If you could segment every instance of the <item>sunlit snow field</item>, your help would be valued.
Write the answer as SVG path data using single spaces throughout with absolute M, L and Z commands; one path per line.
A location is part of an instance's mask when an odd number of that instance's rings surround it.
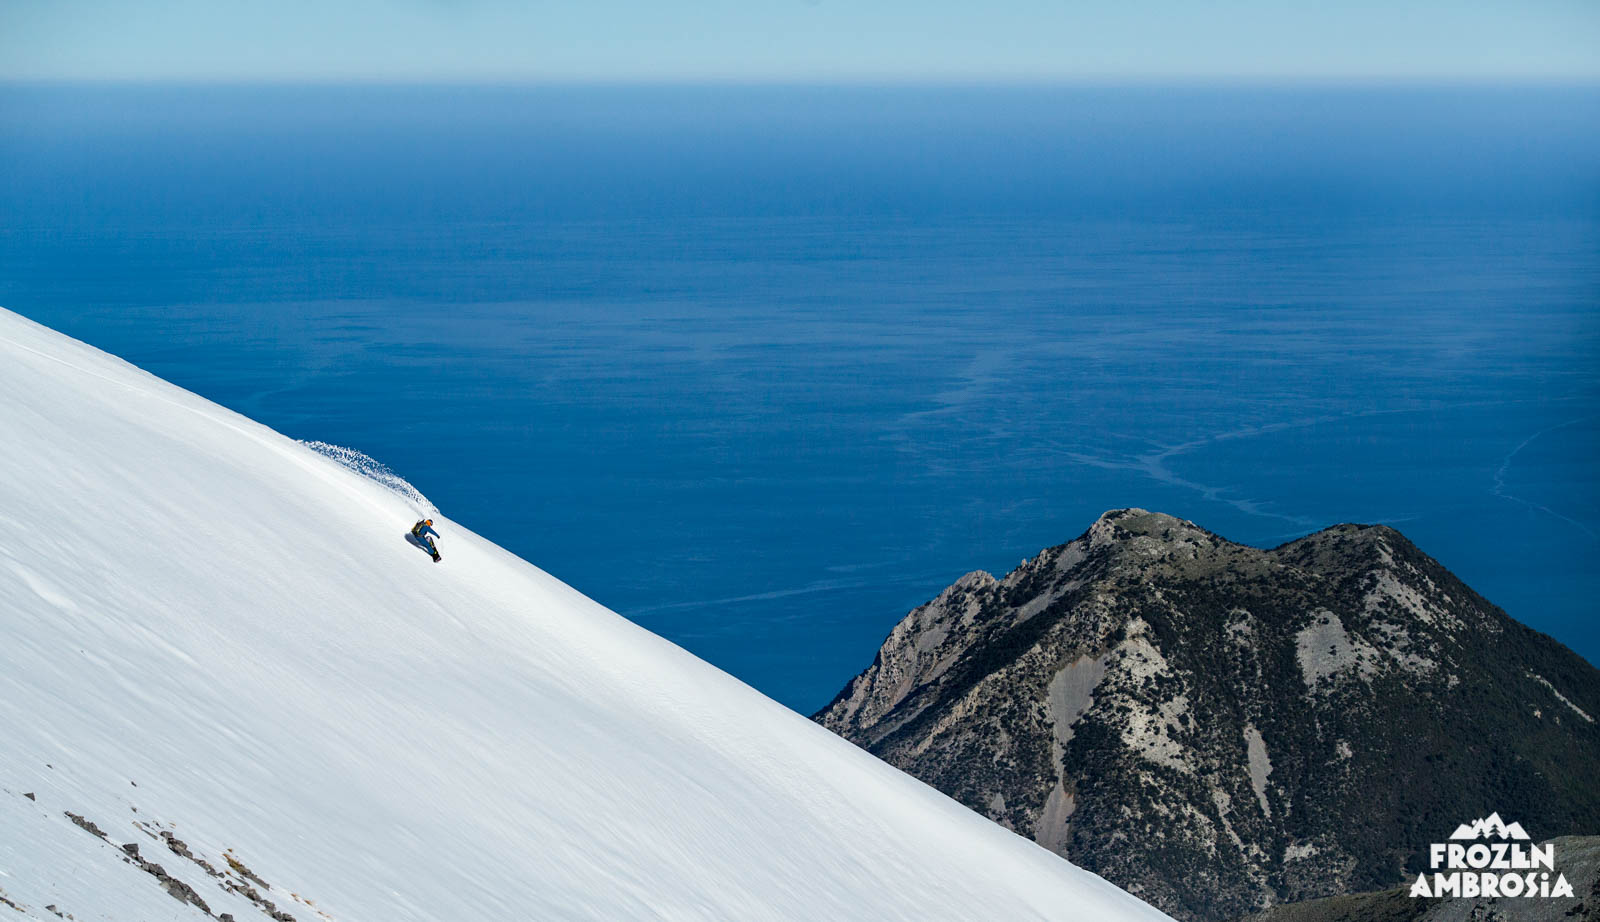
M 294 437 L 349 445 L 385 462 L 461 523 L 799 710 L 817 708 L 864 664 L 895 619 L 969 569 L 1006 570 L 1023 556 L 1078 535 L 1103 509 L 1130 504 L 1175 513 L 1234 539 L 1268 546 L 1338 521 L 1391 522 L 1512 615 L 1599 659 L 1600 500 L 1593 458 L 1600 439 L 1600 91 L 1553 88 L 1210 90 L 242 89 L 0 87 L 0 305 L 76 336 Z
M 1087 918 L 1109 922 L 1166 922 L 1160 912 L 986 819 L 582 595 L 440 514 L 451 565 L 439 568 L 402 538 L 426 501 L 318 451 L 7 311 L 0 311 L 0 388 L 29 399 L 0 401 L 0 527 L 29 539 L 0 548 L 0 693 L 0 903 L 7 919 L 159 922 L 263 918 L 348 922 L 579 920 L 931 920 Z

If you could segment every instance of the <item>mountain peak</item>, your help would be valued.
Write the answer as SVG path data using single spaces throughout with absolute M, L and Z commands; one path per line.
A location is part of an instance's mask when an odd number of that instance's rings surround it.
M 1176 535 L 1200 534 L 1211 535 L 1191 522 L 1165 513 L 1151 511 L 1135 507 L 1120 509 L 1110 510 L 1102 514 L 1090 528 L 1090 533 L 1119 531 L 1135 536 L 1148 536 L 1170 541 Z
M 1291 553 L 1297 548 L 1342 548 L 1347 553 L 1381 553 L 1387 557 L 1399 551 L 1407 555 L 1422 555 L 1419 549 L 1401 532 L 1390 526 L 1383 524 L 1342 523 L 1325 528 L 1280 546 L 1276 550 Z
M 875 661 L 816 719 L 994 820 L 1131 890 L 1177 917 L 1198 922 L 1233 917 L 1278 902 L 1395 885 L 1398 865 L 1415 865 L 1429 840 L 1394 842 L 1392 831 L 1454 829 L 1464 809 L 1485 817 L 1506 809 L 1542 836 L 1584 832 L 1600 826 L 1600 790 L 1588 782 L 1600 769 L 1600 731 L 1588 718 L 1600 704 L 1600 672 L 1555 641 L 1517 624 L 1387 525 L 1339 525 L 1269 550 L 1236 544 L 1183 519 L 1135 508 L 1107 511 L 1079 538 L 1036 556 L 993 583 L 971 583 L 912 612 L 889 634 Z M 1440 765 L 1450 766 L 1452 785 L 1435 783 Z

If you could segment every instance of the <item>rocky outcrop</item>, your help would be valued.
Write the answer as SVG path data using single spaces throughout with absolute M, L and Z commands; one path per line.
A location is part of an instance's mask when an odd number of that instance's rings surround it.
M 987 816 L 1185 920 L 1221 920 L 1284 902 L 1396 886 L 1426 858 L 1421 851 L 1465 820 L 1497 811 L 1541 836 L 1600 831 L 1600 728 L 1600 672 L 1559 643 L 1511 620 L 1389 527 L 1344 524 L 1268 551 L 1242 546 L 1174 517 L 1131 509 L 1106 513 L 1082 537 L 1028 559 L 1003 578 L 971 573 L 897 624 L 871 664 L 815 719 Z
M 229 848 L 221 854 L 226 870 L 204 857 L 160 821 L 140 813 L 138 807 L 130 804 L 129 811 L 140 818 L 129 819 L 131 826 L 161 845 L 177 860 L 171 870 L 145 856 L 138 842 L 117 843 L 101 826 L 84 815 L 64 810 L 62 816 L 97 840 L 92 851 L 76 857 L 84 863 L 114 858 L 145 873 L 169 896 L 180 903 L 190 905 L 202 915 L 216 918 L 220 922 L 235 922 L 237 916 L 231 912 L 213 912 L 212 905 L 199 891 L 204 888 L 213 900 L 227 900 L 237 909 L 252 909 L 271 922 L 297 922 L 296 916 L 280 908 L 267 894 L 284 894 L 302 909 L 327 922 L 333 922 L 333 917 L 297 892 L 271 887 Z M 30 907 L 10 898 L 0 888 L 0 905 L 17 911 L 30 919 Z M 75 920 L 74 914 L 59 910 L 56 904 L 46 904 L 43 910 L 62 919 Z M 37 805 L 39 797 L 33 792 L 22 792 L 19 796 Z M 195 875 L 195 870 L 204 871 L 205 878 Z M 14 793 L 8 789 L 0 788 L 0 794 Z M 199 883 L 198 889 L 188 881 Z

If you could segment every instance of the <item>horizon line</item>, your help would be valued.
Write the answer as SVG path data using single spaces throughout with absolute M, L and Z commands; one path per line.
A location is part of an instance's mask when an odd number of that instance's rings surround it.
M 1199 88 L 1465 88 L 1478 87 L 1600 89 L 1600 75 L 1505 74 L 1501 75 L 1402 74 L 1314 75 L 1241 74 L 1237 75 L 1124 75 L 1095 75 L 960 77 L 860 76 L 837 78 L 696 76 L 607 78 L 597 77 L 460 75 L 411 78 L 385 75 L 312 75 L 301 77 L 243 76 L 78 76 L 0 75 L 0 87 L 261 88 L 448 88 L 559 89 L 563 88 L 630 89 L 666 88 L 771 89 L 948 89 Z

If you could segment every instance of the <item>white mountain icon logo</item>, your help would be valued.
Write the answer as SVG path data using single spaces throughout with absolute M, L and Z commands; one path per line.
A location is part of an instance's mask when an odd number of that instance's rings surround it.
M 1458 826 L 1448 841 L 1431 843 L 1428 848 L 1429 872 L 1420 872 L 1408 893 L 1415 898 L 1571 898 L 1575 895 L 1571 884 L 1556 867 L 1556 847 L 1553 841 L 1533 845 L 1528 834 L 1518 822 L 1506 823 L 1497 812 L 1488 817 Z
M 1527 840 L 1531 838 L 1516 821 L 1506 825 L 1497 812 L 1486 818 L 1460 825 L 1450 837 L 1453 840 L 1471 840 L 1495 837 L 1501 839 Z

